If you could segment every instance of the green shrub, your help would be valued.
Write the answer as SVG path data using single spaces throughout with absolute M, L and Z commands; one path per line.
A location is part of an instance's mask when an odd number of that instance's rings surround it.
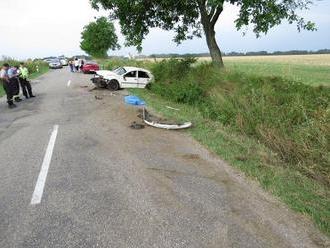
M 123 66 L 127 66 L 140 67 L 144 68 L 149 69 L 152 63 L 151 62 L 134 60 L 122 59 L 110 59 L 112 60 L 99 61 L 99 62 L 103 67 L 103 69 L 108 70 L 113 70 L 118 67 Z
M 157 82 L 158 81 L 164 83 L 171 83 L 173 79 L 174 80 L 180 80 L 187 77 L 191 71 L 191 65 L 195 63 L 197 59 L 191 58 L 187 58 L 183 59 L 175 59 L 163 60 L 159 63 L 155 63 L 153 67 L 152 66 L 152 71 Z
M 44 70 L 44 68 L 48 68 L 48 64 L 45 62 L 41 60 L 36 60 L 32 61 L 30 60 L 26 62 L 24 62 L 28 69 L 31 75 L 32 74 L 37 72 L 37 68 L 40 71 Z M 11 66 L 19 66 L 22 61 L 20 61 L 10 58 L 6 58 L 2 61 L 0 61 L 0 63 L 1 67 L 4 63 L 8 63 Z

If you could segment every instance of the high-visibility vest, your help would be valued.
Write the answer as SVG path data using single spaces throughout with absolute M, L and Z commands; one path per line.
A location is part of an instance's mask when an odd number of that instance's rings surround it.
M 27 79 L 29 75 L 29 72 L 27 68 L 26 67 L 22 67 L 20 68 L 21 70 L 21 77 L 25 79 Z

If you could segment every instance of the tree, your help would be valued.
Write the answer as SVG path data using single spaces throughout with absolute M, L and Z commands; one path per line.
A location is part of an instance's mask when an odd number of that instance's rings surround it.
M 122 31 L 126 38 L 126 45 L 131 45 L 135 46 L 141 51 L 142 41 L 149 32 L 150 28 L 158 27 L 167 30 L 174 30 L 176 34 L 174 41 L 179 44 L 184 40 L 193 38 L 195 36 L 201 37 L 202 31 L 204 31 L 207 43 L 213 62 L 219 66 L 223 66 L 222 56 L 215 37 L 215 26 L 224 8 L 226 2 L 240 7 L 239 16 L 235 22 L 238 30 L 245 26 L 251 25 L 258 38 L 261 33 L 267 33 L 269 29 L 279 24 L 286 19 L 290 24 L 296 23 L 299 31 L 302 29 L 312 30 L 316 29 L 314 23 L 307 22 L 297 14 L 297 11 L 307 9 L 312 2 L 311 0 L 192 0 L 188 1 L 180 0 L 166 0 L 162 1 L 154 0 L 90 0 L 93 8 L 98 9 L 102 7 L 106 10 L 111 10 L 110 18 L 119 19 Z
M 80 44 L 81 49 L 90 55 L 94 57 L 101 58 L 107 57 L 107 53 L 109 49 L 115 50 L 121 47 L 118 44 L 118 40 L 113 23 L 108 21 L 107 17 L 102 17 L 93 22 L 89 23 L 88 25 L 84 27 L 82 34 L 82 40 Z

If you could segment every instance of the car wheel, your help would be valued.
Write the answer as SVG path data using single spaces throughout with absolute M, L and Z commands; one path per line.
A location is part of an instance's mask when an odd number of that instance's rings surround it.
M 111 90 L 112 91 L 117 91 L 119 88 L 119 84 L 117 80 L 111 80 L 107 85 L 107 89 Z

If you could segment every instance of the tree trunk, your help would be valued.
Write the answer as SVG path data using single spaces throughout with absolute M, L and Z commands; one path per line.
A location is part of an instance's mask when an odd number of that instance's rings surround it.
M 215 37 L 215 33 L 214 28 L 206 28 L 208 27 L 204 28 L 205 33 L 208 47 L 209 49 L 213 64 L 220 67 L 224 67 L 224 65 L 221 52 L 218 45 Z
M 209 49 L 213 64 L 223 69 L 224 65 L 222 58 L 221 52 L 217 43 L 215 36 L 215 25 L 219 17 L 223 10 L 223 2 L 217 6 L 213 7 L 209 13 L 208 12 L 206 6 L 206 1 L 202 0 L 204 1 L 198 1 L 198 5 L 200 10 L 201 18 L 201 22 L 203 26 L 204 31 L 206 38 L 207 44 Z

